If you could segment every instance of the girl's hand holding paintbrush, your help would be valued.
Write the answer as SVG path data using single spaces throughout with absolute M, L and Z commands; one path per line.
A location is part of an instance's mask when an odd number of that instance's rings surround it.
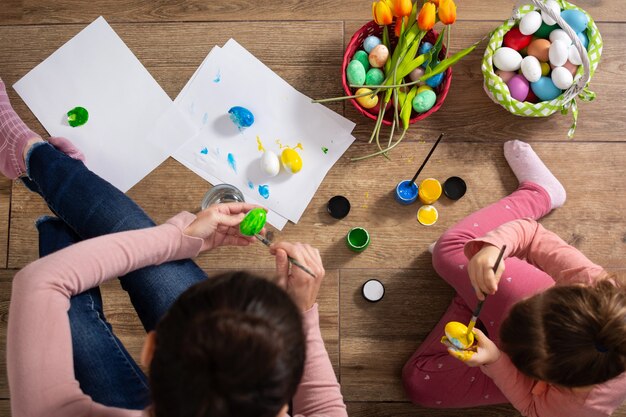
M 471 283 L 476 293 L 477 298 L 481 301 L 485 299 L 485 295 L 492 295 L 496 293 L 500 279 L 505 269 L 505 262 L 500 262 L 495 273 L 493 269 L 500 254 L 501 249 L 489 244 L 484 244 L 483 248 L 470 259 L 468 267 L 468 271 Z

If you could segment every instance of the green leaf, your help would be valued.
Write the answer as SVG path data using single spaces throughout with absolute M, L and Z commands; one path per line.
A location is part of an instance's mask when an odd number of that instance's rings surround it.
M 447 26 L 444 26 L 443 30 L 440 32 L 436 41 L 432 48 L 429 52 L 430 56 L 428 67 L 429 68 L 433 68 L 433 63 L 437 60 L 442 47 L 443 42 L 443 38 L 447 28 Z
M 442 72 L 459 61 L 474 50 L 482 41 L 481 39 L 469 47 L 463 50 L 458 52 L 442 61 L 437 65 L 431 71 L 420 78 L 420 81 L 424 81 L 432 76 L 433 76 Z
M 412 102 L 417 93 L 418 86 L 414 86 L 406 95 L 405 99 L 401 107 L 400 117 L 403 124 L 403 128 L 404 130 L 408 129 L 411 114 L 412 110 Z

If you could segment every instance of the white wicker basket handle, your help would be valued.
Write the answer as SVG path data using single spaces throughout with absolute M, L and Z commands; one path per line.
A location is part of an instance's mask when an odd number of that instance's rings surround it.
M 513 18 L 517 20 L 520 16 L 518 8 L 519 4 L 527 4 L 529 3 L 535 6 L 554 20 L 567 34 L 571 39 L 581 58 L 583 69 L 583 74 L 575 79 L 574 82 L 570 88 L 564 92 L 564 97 L 565 101 L 569 101 L 574 98 L 583 91 L 590 79 L 590 62 L 588 56 L 587 51 L 578 37 L 571 27 L 561 18 L 560 13 L 556 14 L 552 9 L 548 8 L 542 0 L 526 0 L 528 1 L 518 2 L 513 12 Z

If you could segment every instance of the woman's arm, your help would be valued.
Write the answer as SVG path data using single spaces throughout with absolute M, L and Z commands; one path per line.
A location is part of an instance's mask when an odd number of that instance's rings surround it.
M 141 415 L 141 413 L 109 408 L 95 403 L 82 392 L 74 375 L 70 326 L 67 313 L 70 306 L 70 297 L 98 285 L 106 280 L 145 266 L 196 256 L 202 246 L 203 240 L 185 235 L 181 232 L 197 217 L 189 213 L 181 213 L 163 225 L 151 228 L 108 235 L 78 243 L 34 262 L 18 272 L 13 282 L 7 337 L 7 367 L 11 396 L 12 415 L 21 417 L 56 416 L 120 416 Z

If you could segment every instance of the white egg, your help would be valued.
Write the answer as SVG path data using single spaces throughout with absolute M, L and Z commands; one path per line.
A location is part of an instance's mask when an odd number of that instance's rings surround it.
M 557 40 L 561 40 L 567 43 L 568 45 L 572 43 L 571 39 L 563 29 L 555 29 L 550 33 L 549 38 L 550 42 L 554 43 Z
M 536 57 L 529 55 L 522 59 L 521 65 L 521 69 L 522 73 L 526 79 L 530 82 L 536 82 L 541 78 L 542 74 L 541 65 L 539 61 Z
M 568 57 L 570 62 L 575 65 L 581 65 L 582 61 L 579 53 L 575 46 L 573 44 L 569 46 Z
M 569 44 L 561 40 L 557 40 L 551 44 L 549 50 L 549 60 L 552 65 L 558 67 L 563 66 L 567 62 L 568 56 L 568 52 Z
M 535 33 L 540 27 L 542 22 L 542 18 L 538 11 L 531 11 L 523 16 L 520 21 L 519 25 L 519 29 L 522 34 L 527 35 L 531 35 Z
M 269 176 L 272 177 L 276 176 L 280 170 L 280 163 L 279 159 L 277 155 L 271 151 L 265 151 L 262 156 L 260 161 L 260 165 L 263 172 Z
M 560 10 L 561 12 L 560 5 L 554 0 L 548 0 L 545 4 L 545 6 L 553 11 L 556 16 L 560 15 Z M 541 14 L 543 21 L 547 25 L 551 26 L 557 23 L 556 22 L 556 21 L 549 16 L 546 12 L 542 11 Z
M 506 71 L 516 71 L 520 68 L 522 57 L 518 52 L 511 48 L 507 47 L 501 47 L 494 52 L 493 59 L 493 63 L 495 67 L 501 70 Z
M 552 80 L 555 86 L 560 89 L 565 90 L 569 88 L 573 83 L 573 77 L 571 73 L 567 68 L 563 67 L 557 67 L 552 70 L 551 75 Z

